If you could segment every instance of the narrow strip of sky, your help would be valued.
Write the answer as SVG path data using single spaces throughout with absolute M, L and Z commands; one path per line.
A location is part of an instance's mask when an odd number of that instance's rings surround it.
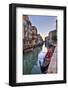
M 46 35 L 44 36 L 48 35 L 49 32 L 55 30 L 56 28 L 56 21 L 57 17 L 55 16 L 41 16 L 33 15 L 29 15 L 29 18 L 32 24 L 32 25 L 37 27 L 38 33 L 42 34 L 40 35 Z

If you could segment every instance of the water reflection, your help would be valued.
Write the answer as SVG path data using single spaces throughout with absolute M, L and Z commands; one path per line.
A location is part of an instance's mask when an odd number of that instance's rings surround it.
M 45 44 L 43 44 L 42 49 L 38 55 L 38 59 L 37 64 L 39 67 L 41 65 L 42 66 L 44 59 L 45 56 L 47 52 L 47 47 L 46 49 Z
M 42 65 L 45 55 L 47 51 L 47 49 L 44 44 L 41 46 L 37 47 L 33 49 L 33 51 L 26 53 L 24 53 L 23 58 L 23 74 L 41 74 L 40 64 L 41 65 Z

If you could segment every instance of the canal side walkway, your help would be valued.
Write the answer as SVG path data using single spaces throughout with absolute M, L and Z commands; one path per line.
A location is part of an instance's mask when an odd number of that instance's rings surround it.
M 53 55 L 51 59 L 51 61 L 49 65 L 47 73 L 57 73 L 57 46 L 54 51 Z

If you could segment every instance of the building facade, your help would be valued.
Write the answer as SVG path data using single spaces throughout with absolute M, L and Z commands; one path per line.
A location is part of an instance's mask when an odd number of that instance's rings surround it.
M 41 34 L 38 34 L 36 26 L 33 26 L 30 20 L 29 21 L 29 17 L 27 15 L 23 15 L 23 34 L 24 32 L 23 37 L 23 50 L 30 48 L 42 42 L 43 42 L 43 40 L 41 36 L 39 35 Z

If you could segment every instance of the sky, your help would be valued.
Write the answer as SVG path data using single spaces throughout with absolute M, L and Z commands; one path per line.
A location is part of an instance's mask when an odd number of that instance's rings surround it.
M 29 18 L 30 22 L 31 20 L 32 26 L 36 26 L 39 34 L 42 34 L 40 35 L 44 37 L 48 35 L 49 31 L 55 30 L 56 28 L 56 21 L 57 17 L 55 16 L 40 16 L 34 15 L 30 15 Z

